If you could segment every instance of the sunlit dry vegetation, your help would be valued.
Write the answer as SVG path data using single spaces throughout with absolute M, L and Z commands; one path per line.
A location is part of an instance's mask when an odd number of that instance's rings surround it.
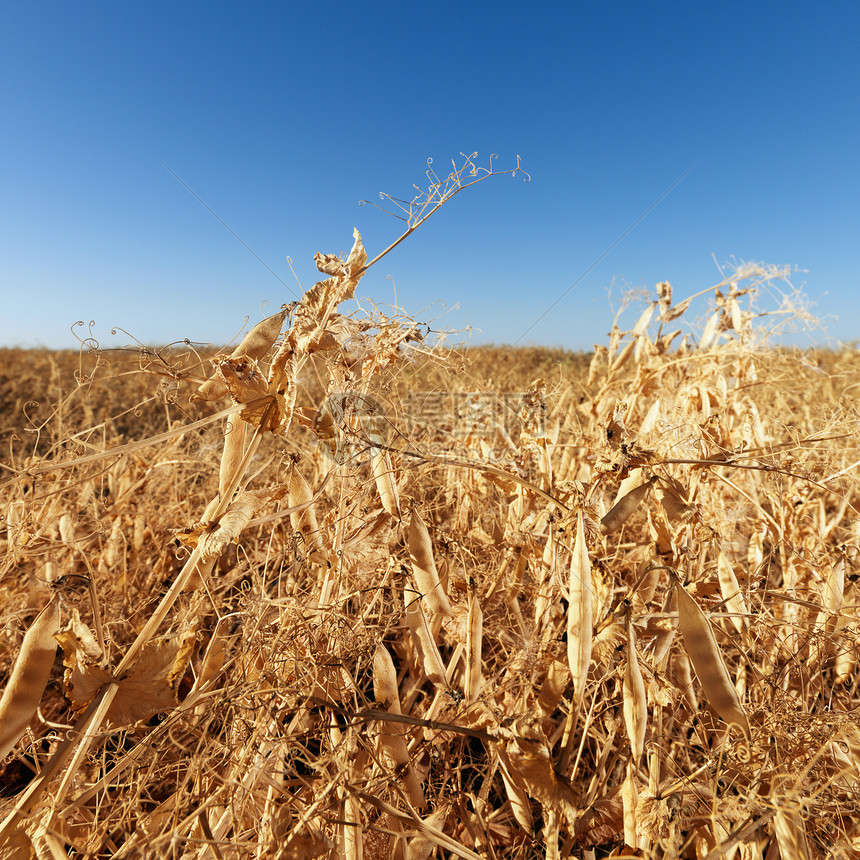
M 620 316 L 606 340 L 587 356 L 535 349 L 445 349 L 404 312 L 340 314 L 369 264 L 358 232 L 349 257 L 316 256 L 325 279 L 221 352 L 182 347 L 129 351 L 5 351 L 0 381 L 2 415 L 0 703 L 0 857 L 340 858 L 853 857 L 860 851 L 857 542 L 857 392 L 860 364 L 852 350 L 807 352 L 769 347 L 768 338 L 806 314 L 779 269 L 743 265 L 699 297 L 711 308 L 696 326 L 700 306 L 663 284 Z M 433 207 L 407 212 L 409 233 Z

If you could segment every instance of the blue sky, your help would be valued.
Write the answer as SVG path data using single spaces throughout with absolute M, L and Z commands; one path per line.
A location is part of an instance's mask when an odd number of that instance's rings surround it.
M 130 342 L 117 325 L 148 345 L 183 339 L 221 343 L 300 292 L 285 258 L 289 255 L 304 289 L 317 280 L 313 252 L 348 252 L 357 225 L 372 256 L 399 234 L 400 222 L 358 202 L 384 191 L 404 198 L 422 184 L 428 156 L 442 174 L 460 152 L 497 153 L 499 169 L 511 168 L 519 154 L 532 182 L 496 177 L 458 196 L 364 277 L 358 292 L 383 305 L 394 300 L 418 318 L 452 330 L 473 326 L 472 342 L 531 343 L 585 349 L 604 341 L 622 285 L 641 289 L 669 279 L 679 299 L 718 281 L 717 261 L 758 260 L 802 269 L 791 278 L 815 303 L 833 342 L 860 339 L 860 51 L 860 7 L 855 3 L 446 3 L 34 3 L 6 4 L 0 14 L 0 288 L 0 345 L 73 347 L 72 323 L 91 320 L 102 345 Z M 692 164 L 694 169 L 541 321 L 529 328 Z M 173 171 L 284 281 L 285 287 L 169 172 Z

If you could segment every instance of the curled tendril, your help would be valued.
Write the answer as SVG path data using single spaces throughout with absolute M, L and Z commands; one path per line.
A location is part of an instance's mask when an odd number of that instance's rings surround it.
M 41 405 L 39 401 L 33 400 L 27 400 L 23 405 L 22 410 L 29 423 L 34 423 L 34 416 L 31 416 L 27 409 L 37 410 Z
M 135 337 L 127 331 L 120 327 L 116 326 L 111 328 L 111 334 L 115 335 L 120 332 L 128 337 L 142 349 L 146 349 L 146 347 Z
M 92 328 L 95 324 L 94 320 L 89 320 L 88 330 L 89 334 L 86 338 L 82 338 L 75 329 L 88 325 L 82 320 L 77 320 L 70 328 L 72 335 L 78 340 L 82 347 L 96 350 L 100 347 L 97 340 L 92 333 Z
M 752 751 L 750 743 L 744 738 L 743 740 L 739 740 L 734 747 L 734 753 L 742 763 L 749 764 L 752 760 Z
M 530 174 L 524 170 L 521 166 L 521 159 L 519 155 L 516 156 L 517 165 L 512 172 L 512 177 L 515 177 L 519 173 L 523 174 L 523 180 L 526 182 L 530 182 L 531 178 Z

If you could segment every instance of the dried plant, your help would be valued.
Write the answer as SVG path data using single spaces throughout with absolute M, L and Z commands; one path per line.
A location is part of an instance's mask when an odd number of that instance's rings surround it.
M 231 350 L 141 350 L 136 374 L 107 352 L 70 355 L 8 353 L 2 385 L 7 482 L 2 486 L 3 697 L 0 703 L 3 788 L 0 857 L 431 858 L 855 856 L 860 847 L 855 786 L 860 768 L 855 591 L 857 416 L 849 396 L 860 380 L 854 353 L 803 353 L 767 346 L 766 335 L 802 309 L 776 268 L 744 265 L 705 293 L 714 302 L 702 327 L 682 327 L 695 297 L 676 302 L 663 282 L 629 330 L 617 324 L 589 359 L 523 350 L 460 352 L 426 342 L 423 326 L 402 313 L 341 313 L 370 264 L 358 232 L 348 258 L 316 255 L 323 278 L 296 303 L 262 320 Z M 407 228 L 393 247 L 461 189 L 487 176 L 470 158 L 409 202 L 399 202 Z

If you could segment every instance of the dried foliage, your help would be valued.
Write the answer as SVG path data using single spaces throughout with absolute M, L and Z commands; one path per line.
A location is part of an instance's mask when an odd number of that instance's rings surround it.
M 763 267 L 742 267 L 709 291 L 713 306 L 698 338 L 675 330 L 697 307 L 663 282 L 631 329 L 616 326 L 590 359 L 515 350 L 447 351 L 424 342 L 422 326 L 399 312 L 343 315 L 338 306 L 353 294 L 368 261 L 358 233 L 349 257 L 316 256 L 323 279 L 296 305 L 261 321 L 234 350 L 207 356 L 188 348 L 141 352 L 136 373 L 97 348 L 79 356 L 6 351 L 1 382 L 5 482 L 0 490 L 3 638 L 1 857 L 520 858 L 587 856 L 696 857 L 850 857 L 860 851 L 857 649 L 857 418 L 851 398 L 860 370 L 853 352 L 804 354 L 767 348 L 765 336 L 799 309 L 772 302 L 782 273 Z M 404 208 L 409 232 L 464 184 L 458 171 Z

